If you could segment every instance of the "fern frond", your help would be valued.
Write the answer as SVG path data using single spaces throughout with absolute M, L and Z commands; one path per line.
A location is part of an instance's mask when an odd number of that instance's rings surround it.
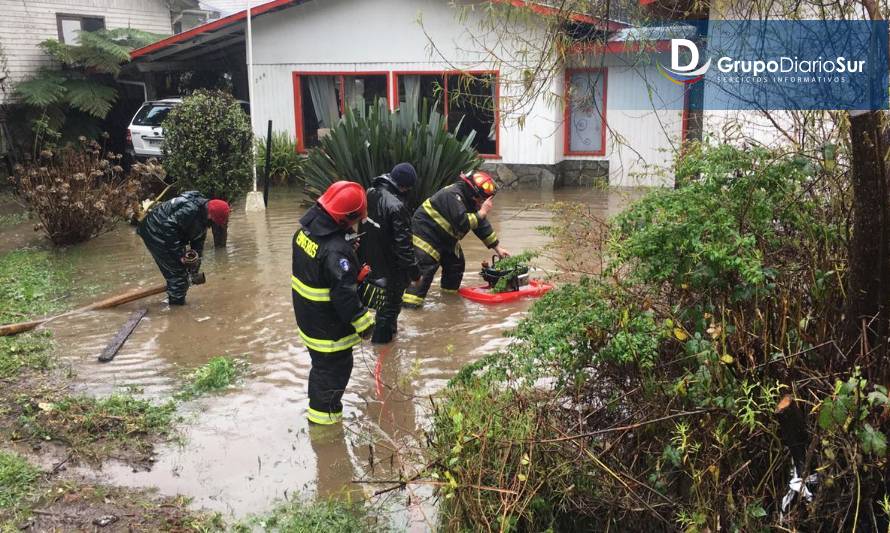
M 54 71 L 42 70 L 37 73 L 33 78 L 19 82 L 15 87 L 14 91 L 16 95 L 29 105 L 37 107 L 46 107 L 59 102 L 64 96 L 66 92 L 65 84 L 66 80 L 60 73 Z
M 114 88 L 95 81 L 88 80 L 70 80 L 66 81 L 65 86 L 67 90 L 67 101 L 73 108 L 78 109 L 91 115 L 98 118 L 104 118 L 110 110 L 117 97 L 117 92 Z
M 55 39 L 49 39 L 41 42 L 39 45 L 47 54 L 57 61 L 66 65 L 71 65 L 75 61 L 73 53 L 77 47 L 63 43 Z
M 118 28 L 99 30 L 95 32 L 114 42 L 131 50 L 142 47 L 167 37 L 168 35 L 153 33 L 133 28 Z
M 129 48 L 121 45 L 99 32 L 81 32 L 78 54 L 82 63 L 102 71 L 116 74 L 120 64 L 129 61 Z

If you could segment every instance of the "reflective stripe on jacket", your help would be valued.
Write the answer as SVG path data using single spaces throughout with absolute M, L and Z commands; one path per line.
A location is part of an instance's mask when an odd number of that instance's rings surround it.
M 348 349 L 360 342 L 359 334 L 374 325 L 373 314 L 359 302 L 357 291 L 357 260 L 352 245 L 345 240 L 345 232 L 337 227 L 327 214 L 314 206 L 300 222 L 304 226 L 295 233 L 292 243 L 292 272 L 291 283 L 293 304 L 300 337 L 307 347 L 318 352 L 330 353 Z
M 440 251 L 454 249 L 455 245 L 471 230 L 488 248 L 495 248 L 499 243 L 497 235 L 488 220 L 480 217 L 476 211 L 473 199 L 465 184 L 459 182 L 442 188 L 418 207 L 412 219 L 413 241 L 416 247 L 438 260 L 437 254 L 431 253 L 430 248 Z

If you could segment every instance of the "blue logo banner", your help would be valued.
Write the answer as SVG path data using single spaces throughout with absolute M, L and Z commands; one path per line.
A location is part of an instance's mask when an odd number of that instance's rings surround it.
M 888 21 L 824 21 L 728 20 L 710 22 L 684 38 L 671 38 L 669 56 L 658 64 L 659 72 L 673 83 L 686 87 L 690 109 L 725 110 L 871 110 L 888 109 Z

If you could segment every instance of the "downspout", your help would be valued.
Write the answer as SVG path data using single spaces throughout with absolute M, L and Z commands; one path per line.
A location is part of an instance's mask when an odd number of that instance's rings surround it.
M 117 82 L 123 84 L 141 86 L 143 90 L 143 102 L 147 102 L 149 100 L 148 95 L 147 88 L 147 84 L 144 82 L 125 80 L 118 79 Z

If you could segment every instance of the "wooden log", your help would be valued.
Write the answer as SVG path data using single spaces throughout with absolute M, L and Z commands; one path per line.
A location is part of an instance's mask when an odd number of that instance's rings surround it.
M 109 362 L 114 358 L 121 347 L 135 329 L 147 312 L 147 308 L 140 308 L 132 313 L 120 330 L 106 347 L 102 353 L 98 358 L 98 362 Z
M 45 323 L 59 318 L 69 316 L 96 309 L 104 309 L 113 307 L 154 295 L 162 293 L 166 291 L 166 284 L 161 284 L 151 287 L 138 289 L 114 296 L 62 314 L 51 317 L 24 322 L 0 326 L 0 336 L 5 336 L 12 335 L 32 330 Z
M 788 394 L 781 398 L 776 407 L 775 412 L 779 426 L 779 437 L 782 442 L 789 449 L 799 476 L 804 474 L 806 448 L 809 439 L 803 412 L 797 404 L 792 395 Z

